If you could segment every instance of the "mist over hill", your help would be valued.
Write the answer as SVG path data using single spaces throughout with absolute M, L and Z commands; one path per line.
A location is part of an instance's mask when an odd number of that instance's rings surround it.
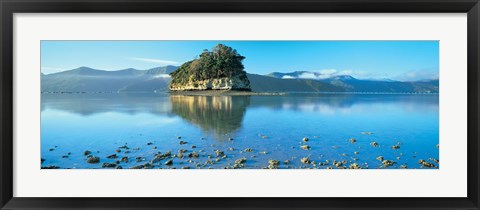
M 171 79 L 169 74 L 177 69 L 177 66 L 164 66 L 145 70 L 138 70 L 132 68 L 114 71 L 108 71 L 95 69 L 87 67 L 82 67 L 57 73 L 47 74 L 41 73 L 41 92 L 155 92 L 168 92 Z M 299 76 L 299 72 L 283 73 L 276 72 L 267 75 L 247 74 L 252 91 L 259 92 L 376 92 L 399 93 L 438 93 L 439 89 L 439 80 L 431 80 L 411 82 L 403 82 L 391 80 L 361 80 L 348 75 L 339 75 L 322 79 L 295 78 L 285 78 L 285 74 L 291 77 Z

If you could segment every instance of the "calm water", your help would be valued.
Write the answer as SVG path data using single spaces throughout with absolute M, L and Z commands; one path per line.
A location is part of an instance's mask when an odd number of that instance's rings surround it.
M 41 154 L 44 161 L 41 166 L 57 166 L 61 168 L 102 168 L 103 163 L 112 163 L 126 156 L 129 161 L 118 164 L 123 169 L 150 163 L 156 154 L 171 151 L 173 155 L 147 166 L 155 168 L 219 168 L 232 167 L 236 159 L 245 158 L 244 168 L 268 168 L 270 159 L 279 161 L 278 168 L 336 168 L 349 167 L 353 162 L 363 168 L 382 168 L 386 167 L 376 157 L 381 156 L 396 163 L 386 168 L 394 169 L 403 166 L 410 168 L 427 168 L 418 163 L 420 158 L 438 167 L 439 150 L 437 147 L 439 136 L 438 95 L 374 95 L 298 94 L 283 96 L 171 96 L 167 94 L 42 94 L 41 119 Z M 85 150 L 91 151 L 93 155 L 100 158 L 100 163 L 92 164 L 86 162 Z M 184 158 L 175 157 L 180 149 L 187 149 L 182 154 Z M 307 156 L 311 163 L 305 164 L 300 161 Z M 193 152 L 199 153 L 199 158 L 187 156 Z M 302 149 L 301 145 L 309 145 L 309 150 Z M 125 145 L 130 149 L 115 150 Z M 117 154 L 118 158 L 106 158 L 113 154 Z M 378 142 L 378 147 L 371 146 L 371 142 Z M 169 160 L 173 160 L 172 166 L 164 163 Z M 216 150 L 224 152 L 217 157 Z M 343 166 L 333 164 L 343 161 Z M 308 142 L 301 141 L 305 137 L 309 138 Z M 399 149 L 392 149 L 393 145 L 398 145 Z M 355 139 L 354 143 L 350 142 L 351 137 Z M 187 144 L 180 144 L 181 140 Z

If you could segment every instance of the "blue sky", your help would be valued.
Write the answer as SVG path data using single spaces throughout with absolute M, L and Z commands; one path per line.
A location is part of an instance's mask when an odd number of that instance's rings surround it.
M 180 65 L 185 62 L 193 59 L 201 53 L 203 49 L 210 49 L 219 43 L 232 47 L 245 57 L 244 63 L 245 69 L 248 73 L 265 74 L 273 72 L 310 71 L 320 72 L 326 74 L 348 74 L 358 78 L 373 79 L 420 80 L 438 77 L 439 59 L 439 41 L 434 41 L 41 41 L 41 72 L 47 74 L 76 68 L 83 66 L 105 70 L 116 70 L 129 68 L 144 69 L 168 65 Z

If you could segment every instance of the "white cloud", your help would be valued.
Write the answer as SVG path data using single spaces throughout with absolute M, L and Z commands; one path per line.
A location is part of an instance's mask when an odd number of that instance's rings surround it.
M 330 74 L 322 74 L 320 75 L 316 75 L 316 79 L 327 79 L 332 77 L 334 75 Z
M 288 75 L 285 75 L 281 78 L 284 79 L 294 79 L 296 78 Z
M 298 76 L 299 78 L 304 79 L 317 79 L 317 76 L 313 73 L 307 72 L 309 73 L 303 73 Z
M 160 74 L 153 76 L 153 78 L 170 78 L 170 75 L 166 74 Z
M 179 63 L 179 62 L 167 60 L 157 59 L 147 58 L 131 57 L 129 59 L 140 61 L 154 63 L 168 65 L 174 65 Z
M 342 70 L 340 71 L 336 69 L 324 69 L 320 70 L 303 73 L 298 76 L 299 79 L 326 79 L 331 78 L 335 76 L 339 76 L 348 75 L 355 77 L 355 78 L 364 79 L 369 77 L 368 73 L 362 71 L 346 70 Z M 290 77 L 287 79 L 291 79 L 294 77 Z M 282 78 L 285 79 L 285 76 Z

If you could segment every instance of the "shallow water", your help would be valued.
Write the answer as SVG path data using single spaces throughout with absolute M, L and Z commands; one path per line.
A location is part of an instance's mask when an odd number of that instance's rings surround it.
M 42 94 L 41 117 L 41 158 L 45 159 L 41 167 L 56 166 L 63 168 L 102 168 L 103 163 L 113 163 L 123 157 L 128 157 L 128 163 L 122 162 L 118 165 L 124 169 L 148 163 L 159 153 L 172 152 L 172 156 L 150 165 L 155 169 L 180 168 L 184 167 L 197 168 L 231 168 L 237 159 L 246 158 L 243 168 L 265 168 L 269 166 L 269 159 L 280 161 L 278 168 L 347 168 L 354 163 L 363 168 L 385 168 L 392 169 L 404 167 L 410 168 L 427 168 L 418 163 L 421 158 L 438 168 L 439 164 L 430 158 L 439 159 L 439 130 L 438 95 L 404 95 L 316 94 L 292 94 L 284 96 L 172 96 L 164 94 L 131 93 L 133 94 Z M 100 158 L 100 163 L 92 164 L 86 162 L 85 149 Z M 395 162 L 392 166 L 386 167 L 377 159 L 378 155 Z M 186 149 L 183 158 L 173 157 L 181 149 Z M 187 158 L 190 152 L 198 152 L 199 158 Z M 300 162 L 303 157 L 307 157 L 313 162 L 306 164 Z M 225 153 L 218 157 L 214 150 L 219 150 Z M 129 148 L 116 152 L 118 148 L 125 145 Z M 173 165 L 165 165 L 166 160 L 173 160 Z M 344 161 L 343 165 L 334 166 L 334 162 Z M 309 145 L 309 150 L 301 149 L 301 145 Z M 117 154 L 118 158 L 108 159 L 111 154 Z M 371 146 L 371 142 L 378 142 L 378 147 Z M 391 149 L 395 145 L 399 145 L 399 149 Z M 244 152 L 248 148 L 252 148 L 252 152 Z M 301 141 L 305 137 L 309 138 L 307 142 Z M 188 143 L 180 145 L 180 140 Z M 351 137 L 355 139 L 354 143 L 350 142 Z M 289 160 L 288 165 L 283 162 Z

